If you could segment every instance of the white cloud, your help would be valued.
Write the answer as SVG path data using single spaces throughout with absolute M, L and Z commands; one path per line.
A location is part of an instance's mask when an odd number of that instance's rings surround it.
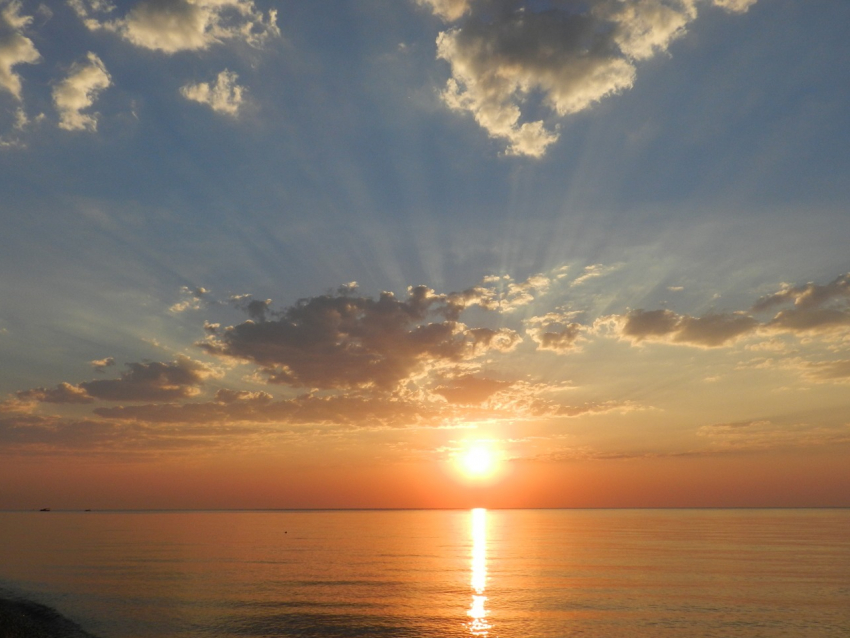
M 470 10 L 471 0 L 416 0 L 417 4 L 430 7 L 433 13 L 438 16 L 447 21 L 453 21 L 459 19 Z
M 235 82 L 239 78 L 237 74 L 226 69 L 218 74 L 215 84 L 203 82 L 194 84 L 188 84 L 180 88 L 180 93 L 187 99 L 208 105 L 217 112 L 235 116 L 244 100 L 244 88 Z
M 748 11 L 751 6 L 755 4 L 758 0 L 713 0 L 713 4 L 733 13 L 744 13 Z
M 130 43 L 140 47 L 172 54 L 180 51 L 205 49 L 214 44 L 229 41 L 241 41 L 253 46 L 260 46 L 267 38 L 280 35 L 280 31 L 276 24 L 277 12 L 273 9 L 265 13 L 258 10 L 252 0 L 141 0 L 122 18 L 108 19 L 116 8 L 105 0 L 70 0 L 70 4 L 89 30 L 103 29 L 115 32 Z
M 537 10 L 526 0 L 416 0 L 420 4 L 430 6 L 434 13 L 454 25 L 437 36 L 437 56 L 447 61 L 452 71 L 441 97 L 450 108 L 469 112 L 491 137 L 506 140 L 508 154 L 541 157 L 558 138 L 557 127 L 531 115 L 531 103 L 539 96 L 552 115 L 561 117 L 585 110 L 603 98 L 631 88 L 635 80 L 635 62 L 666 51 L 671 42 L 685 34 L 687 25 L 697 17 L 697 0 L 590 0 L 584 5 L 567 0 L 552 0 Z M 714 0 L 730 11 L 742 12 L 756 0 Z
M 84 62 L 77 62 L 72 65 L 69 76 L 53 89 L 53 98 L 55 107 L 60 115 L 59 127 L 68 130 L 86 130 L 95 131 L 97 126 L 97 114 L 85 114 L 81 112 L 91 107 L 101 91 L 111 85 L 111 79 L 104 64 L 96 54 L 89 52 Z
M 0 2 L 0 54 L 0 87 L 12 94 L 17 100 L 21 100 L 21 77 L 12 69 L 17 65 L 25 63 L 31 64 L 39 61 L 41 57 L 32 40 L 24 35 L 23 31 L 32 21 L 32 17 L 21 15 L 21 3 L 16 0 L 9 2 Z

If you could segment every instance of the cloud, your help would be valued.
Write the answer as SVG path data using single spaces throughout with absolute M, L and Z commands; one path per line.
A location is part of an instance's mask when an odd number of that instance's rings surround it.
M 105 66 L 98 56 L 89 51 L 84 62 L 77 62 L 72 65 L 68 77 L 53 88 L 53 99 L 55 107 L 60 116 L 59 127 L 68 130 L 86 130 L 95 131 L 97 127 L 97 114 L 85 114 L 81 112 L 91 107 L 100 92 L 111 85 L 111 78 Z
M 559 268 L 547 273 L 539 273 L 529 276 L 525 281 L 519 282 L 514 281 L 510 275 L 491 275 L 484 277 L 480 285 L 465 292 L 470 297 L 465 306 L 476 305 L 492 310 L 498 310 L 502 312 L 510 312 L 534 302 L 538 298 L 548 292 L 554 281 L 563 278 L 564 268 Z
M 572 287 L 578 286 L 586 282 L 591 279 L 601 277 L 617 270 L 621 267 L 621 264 L 606 266 L 602 264 L 594 264 L 586 267 L 581 275 L 574 280 L 571 284 Z
M 806 377 L 812 380 L 822 382 L 837 382 L 846 383 L 850 382 L 850 360 L 835 360 L 837 361 L 808 362 L 803 364 Z
M 218 74 L 215 84 L 203 82 L 194 84 L 187 84 L 180 88 L 180 93 L 187 99 L 207 105 L 215 111 L 236 117 L 244 99 L 243 94 L 244 88 L 235 83 L 239 75 L 226 69 Z
M 472 0 L 416 0 L 418 5 L 429 7 L 434 14 L 446 21 L 455 21 L 471 10 Z
M 816 426 L 804 423 L 784 425 L 776 424 L 768 420 L 755 420 L 707 425 L 698 428 L 697 434 L 710 440 L 713 445 L 729 450 L 762 450 L 801 447 L 809 447 L 850 443 L 850 425 L 828 426 L 824 425 Z
M 513 382 L 477 377 L 470 375 L 465 375 L 460 377 L 453 379 L 449 385 L 442 385 L 435 388 L 433 392 L 443 397 L 449 404 L 474 405 L 480 405 L 495 394 L 512 386 Z
M 522 0 L 416 0 L 452 25 L 437 36 L 437 56 L 450 64 L 451 74 L 442 93 L 443 100 L 452 109 L 469 112 L 491 137 L 507 142 L 506 154 L 539 157 L 558 139 L 558 132 L 543 119 L 534 119 L 533 106 L 537 96 L 556 118 L 586 110 L 603 98 L 631 88 L 635 80 L 635 62 L 667 51 L 670 43 L 685 34 L 687 25 L 697 17 L 697 0 L 590 0 L 584 3 L 562 0 L 539 3 Z M 715 0 L 714 4 L 733 12 L 741 12 L 754 3 L 750 0 Z
M 778 292 L 760 298 L 752 307 L 753 312 L 764 312 L 783 305 L 794 304 L 791 308 L 781 310 L 765 325 L 771 330 L 802 333 L 809 332 L 823 332 L 850 327 L 850 273 L 840 276 L 825 285 L 810 283 L 796 287 L 785 284 Z
M 709 313 L 699 317 L 676 313 L 668 309 L 645 310 L 637 309 L 622 315 L 613 315 L 597 319 L 593 327 L 596 332 L 608 325 L 616 335 L 637 344 L 646 341 L 652 341 L 709 348 L 725 346 L 747 336 L 765 332 L 805 334 L 831 334 L 837 331 L 846 331 L 850 325 L 850 274 L 844 274 L 825 285 L 810 283 L 798 286 L 783 285 L 779 291 L 762 297 L 755 302 L 748 312 Z M 792 308 L 781 309 L 769 321 L 761 322 L 749 314 L 761 314 L 790 303 Z M 784 345 L 774 340 L 750 347 L 750 349 L 786 349 Z M 568 346 L 570 332 L 564 335 Z M 582 327 L 576 326 L 573 332 L 578 333 Z
M 16 0 L 6 2 L 0 2 L 0 88 L 4 89 L 20 101 L 22 88 L 20 76 L 14 71 L 14 67 L 20 64 L 32 64 L 40 61 L 41 57 L 32 40 L 24 35 L 24 31 L 32 22 L 33 17 L 21 15 L 22 6 L 20 2 Z
M 16 394 L 16 398 L 23 403 L 30 403 L 39 402 L 59 404 L 84 404 L 93 402 L 95 400 L 84 388 L 76 386 L 63 382 L 52 388 L 45 388 L 41 387 L 18 392 Z
M 252 0 L 143 0 L 135 4 L 123 18 L 109 18 L 116 8 L 106 0 L 70 0 L 70 4 L 89 30 L 103 29 L 117 33 L 125 40 L 139 47 L 171 54 L 183 51 L 194 51 L 206 49 L 212 45 L 229 41 L 238 41 L 254 46 L 261 46 L 268 38 L 281 35 L 276 23 L 277 13 L 274 8 L 265 13 L 259 11 Z
M 99 360 L 95 360 L 89 361 L 96 373 L 97 372 L 104 372 L 107 367 L 115 366 L 115 359 L 112 357 L 108 357 Z
M 648 311 L 638 309 L 621 316 L 615 317 L 616 328 L 620 336 L 635 343 L 646 341 L 653 341 L 710 348 L 724 346 L 755 332 L 760 326 L 759 322 L 748 315 L 736 313 L 709 314 L 698 317 L 677 314 L 666 309 Z
M 172 305 L 168 310 L 175 314 L 184 312 L 188 310 L 196 310 L 201 309 L 202 301 L 209 296 L 209 291 L 202 287 L 190 288 L 184 285 L 180 290 L 182 300 Z
M 737 13 L 744 13 L 748 11 L 751 6 L 755 4 L 758 0 L 714 0 L 714 4 L 730 12 Z
M 260 366 L 271 382 L 298 387 L 333 388 L 371 388 L 390 390 L 417 374 L 480 356 L 490 351 L 508 352 L 522 340 L 514 331 L 504 328 L 469 327 L 454 318 L 444 319 L 446 315 L 454 317 L 463 298 L 456 295 L 439 295 L 424 285 L 410 288 L 407 299 L 401 301 L 387 291 L 377 299 L 352 294 L 346 289 L 330 294 L 304 299 L 280 312 L 271 320 L 252 320 L 212 332 L 200 346 L 210 354 L 253 362 Z
M 539 350 L 548 350 L 563 354 L 568 351 L 576 349 L 576 343 L 586 328 L 573 320 L 577 313 L 550 312 L 544 315 L 530 318 L 525 321 L 526 331 L 533 341 L 538 344 Z
M 615 412 L 623 414 L 635 411 L 648 409 L 647 407 L 631 401 L 623 401 L 609 400 L 607 401 L 586 403 L 582 405 L 575 406 L 563 405 L 558 407 L 554 414 L 558 416 L 576 417 L 586 415 L 590 415 L 603 414 Z
M 266 393 L 237 392 L 226 390 L 217 393 L 214 401 L 180 404 L 174 403 L 96 408 L 95 413 L 99 416 L 112 419 L 137 421 L 141 423 L 196 423 L 200 424 L 263 423 L 313 425 L 329 424 L 364 428 L 387 428 L 410 427 L 420 424 L 437 425 L 433 419 L 441 417 L 437 410 L 415 402 L 371 396 L 326 396 L 304 395 L 290 399 L 275 401 Z
M 209 366 L 181 355 L 172 363 L 153 362 L 131 363 L 127 365 L 128 370 L 117 379 L 100 379 L 84 382 L 74 385 L 63 382 L 52 388 L 38 388 L 17 392 L 15 397 L 22 402 L 69 403 L 89 403 L 95 400 L 120 401 L 165 401 L 196 396 L 205 379 L 217 374 Z

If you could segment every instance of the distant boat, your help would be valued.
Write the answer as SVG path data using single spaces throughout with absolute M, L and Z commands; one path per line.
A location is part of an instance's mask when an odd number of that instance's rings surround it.
M 50 508 L 42 508 L 38 511 L 44 512 L 48 512 L 51 511 Z

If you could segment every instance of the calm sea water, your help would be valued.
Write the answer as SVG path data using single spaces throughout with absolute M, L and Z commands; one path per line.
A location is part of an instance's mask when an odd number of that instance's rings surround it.
M 850 637 L 850 510 L 475 510 L 471 511 L 381 511 L 0 513 L 0 588 L 51 605 L 101 638 L 190 637 L 412 637 L 593 638 Z

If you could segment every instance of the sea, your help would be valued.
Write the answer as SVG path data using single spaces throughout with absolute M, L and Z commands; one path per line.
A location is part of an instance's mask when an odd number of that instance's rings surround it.
M 713 638 L 847 638 L 850 634 L 850 509 L 500 510 L 445 510 L 0 512 L 0 593 L 49 605 L 99 638 L 303 637 L 442 638 Z

